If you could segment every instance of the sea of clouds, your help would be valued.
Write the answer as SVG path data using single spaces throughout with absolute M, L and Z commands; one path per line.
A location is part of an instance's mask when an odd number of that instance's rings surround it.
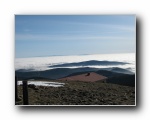
M 50 69 L 52 69 L 54 68 L 49 66 L 51 66 L 66 63 L 70 63 L 86 61 L 92 60 L 105 61 L 111 61 L 126 62 L 130 64 L 120 65 L 113 65 L 113 66 L 108 65 L 102 66 L 104 65 L 90 66 L 83 66 L 86 67 L 105 68 L 113 67 L 117 67 L 127 69 L 133 72 L 135 72 L 135 53 L 127 53 L 125 54 L 101 54 L 85 55 L 81 55 L 63 56 L 59 56 L 41 57 L 19 58 L 15 58 L 15 70 L 23 69 L 30 70 L 28 69 L 35 71 L 42 71 Z M 81 66 L 74 66 L 70 67 L 62 67 L 65 68 L 72 68 L 83 67 Z

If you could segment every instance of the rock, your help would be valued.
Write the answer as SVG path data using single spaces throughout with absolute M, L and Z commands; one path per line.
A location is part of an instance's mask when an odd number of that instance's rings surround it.
M 38 88 L 33 84 L 29 84 L 28 87 L 34 89 L 34 90 L 38 90 Z

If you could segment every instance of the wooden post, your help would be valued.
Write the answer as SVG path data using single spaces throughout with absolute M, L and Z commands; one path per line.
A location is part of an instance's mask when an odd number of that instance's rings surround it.
M 24 105 L 28 105 L 28 90 L 27 81 L 25 79 L 23 82 L 23 103 Z
M 16 75 L 15 77 L 15 101 L 18 101 L 18 93 L 17 84 L 17 80 L 18 82 Z

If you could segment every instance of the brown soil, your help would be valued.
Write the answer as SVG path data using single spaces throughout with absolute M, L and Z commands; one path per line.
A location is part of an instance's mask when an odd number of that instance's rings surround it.
M 80 81 L 89 82 L 93 82 L 107 79 L 107 77 L 103 76 L 93 72 L 89 73 L 78 75 L 67 77 L 59 79 L 59 80 L 66 81 Z

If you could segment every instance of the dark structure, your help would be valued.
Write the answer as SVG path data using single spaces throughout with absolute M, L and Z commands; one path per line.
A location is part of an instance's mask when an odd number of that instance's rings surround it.
M 23 82 L 23 103 L 24 105 L 28 105 L 29 104 L 28 101 L 28 88 L 27 81 L 25 79 Z
M 17 82 L 17 77 L 15 75 L 15 101 L 18 101 L 18 95 Z
M 90 73 L 87 73 L 86 76 L 90 76 Z

